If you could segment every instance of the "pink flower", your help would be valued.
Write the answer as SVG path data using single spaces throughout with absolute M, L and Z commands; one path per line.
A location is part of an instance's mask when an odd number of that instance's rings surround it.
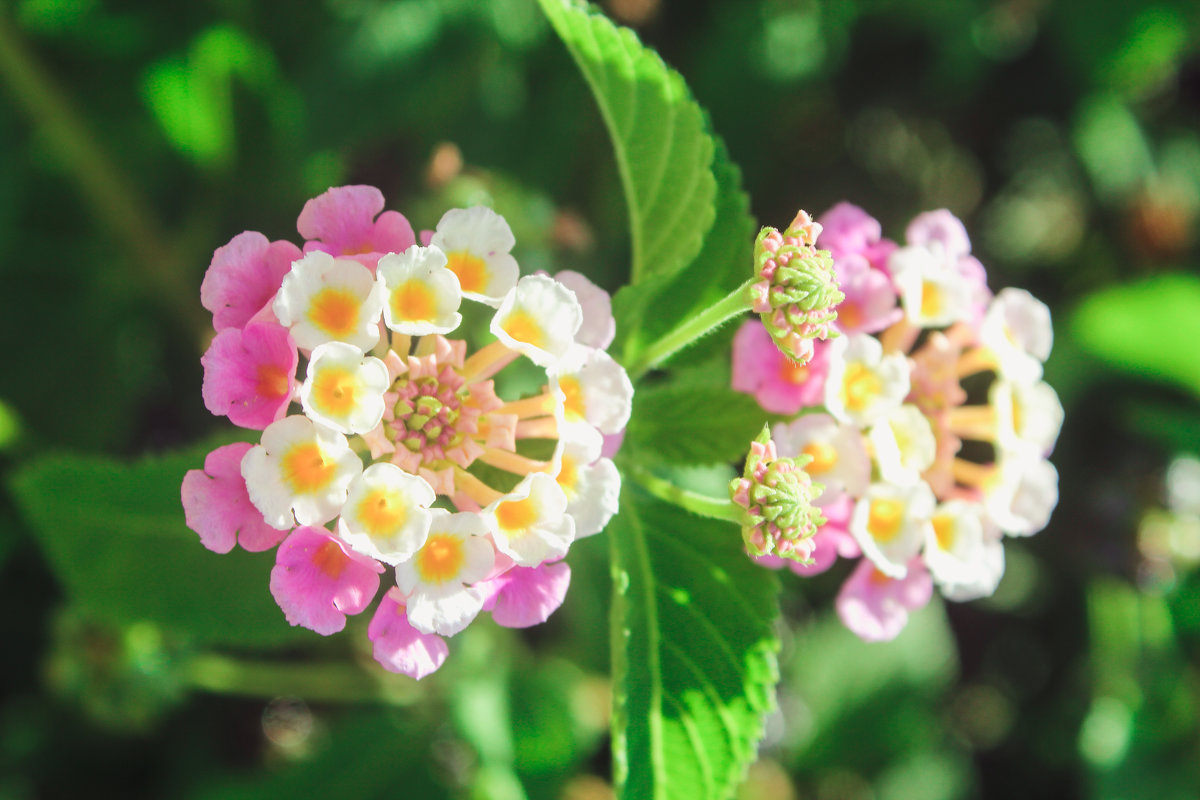
M 270 580 L 270 590 L 290 623 L 308 628 L 322 635 L 330 635 L 344 628 L 346 615 L 358 614 L 365 609 L 379 589 L 379 576 L 384 570 L 383 565 L 373 559 L 357 553 L 323 528 L 306 526 L 295 529 L 280 546 Z
M 300 259 L 303 253 L 293 244 L 286 241 L 269 242 L 263 234 L 249 231 L 237 235 L 224 246 L 216 250 L 201 286 L 201 301 L 203 306 L 214 314 L 213 327 L 219 331 L 229 328 L 242 328 L 257 314 L 271 303 L 293 261 Z
M 206 456 L 203 470 L 188 470 L 182 483 L 181 496 L 187 526 L 199 534 L 201 542 L 206 548 L 218 553 L 228 553 L 237 543 L 249 551 L 256 552 L 266 550 L 278 544 L 287 534 L 287 530 L 279 530 L 267 524 L 262 515 L 250 501 L 240 469 L 241 460 L 252 445 L 248 443 L 236 443 L 217 448 Z
M 373 186 L 358 185 L 331 188 L 322 194 L 307 201 L 298 218 L 297 229 L 306 240 L 304 251 L 318 250 L 337 256 L 377 256 L 360 259 L 368 266 L 373 268 L 380 254 L 401 253 L 416 242 L 412 227 L 403 215 L 395 211 L 383 211 L 385 203 L 382 192 Z
M 813 356 L 807 364 L 801 366 L 787 358 L 777 349 L 770 335 L 760 321 L 750 319 L 741 326 L 734 339 L 732 362 L 732 389 L 754 395 L 763 409 L 771 413 L 794 414 L 804 407 L 819 405 L 823 402 L 825 376 L 828 370 L 828 344 L 822 340 L 814 342 Z
M 874 333 L 881 331 L 903 318 L 903 311 L 898 305 L 898 296 L 889 276 L 881 270 L 872 268 L 863 255 L 851 254 L 834 261 L 834 268 L 838 278 L 839 286 L 846 298 L 837 308 L 836 326 L 845 333 L 863 332 Z
M 889 254 L 898 247 L 895 242 L 883 238 L 880 223 L 860 208 L 848 202 L 840 202 L 818 219 L 823 229 L 816 246 L 829 250 L 836 263 L 851 256 L 858 256 L 865 260 L 870 268 L 890 277 L 887 265 Z
M 373 656 L 384 668 L 419 680 L 440 668 L 448 653 L 448 647 L 443 638 L 435 634 L 424 634 L 417 631 L 409 624 L 403 598 L 398 589 L 394 587 L 385 594 L 368 627 L 368 637 L 373 643 Z
M 843 586 L 836 600 L 837 613 L 847 628 L 866 641 L 887 641 L 895 638 L 907 623 L 909 611 L 919 609 L 928 603 L 932 596 L 933 582 L 920 556 L 915 556 L 908 562 L 906 576 L 901 579 L 893 579 L 878 571 L 868 559 L 863 559 Z
M 227 415 L 234 424 L 251 429 L 261 430 L 284 416 L 295 389 L 295 374 L 298 361 L 297 349 L 286 328 L 271 322 L 253 322 L 241 329 L 228 327 L 218 333 L 201 359 L 204 370 L 202 392 L 206 408 L 215 415 Z
M 493 618 L 500 625 L 512 628 L 523 628 L 543 623 L 562 604 L 570 582 L 570 568 L 565 562 L 560 561 L 552 563 L 544 563 L 535 567 L 514 567 L 479 586 L 488 598 L 484 604 L 484 609 L 492 612 Z

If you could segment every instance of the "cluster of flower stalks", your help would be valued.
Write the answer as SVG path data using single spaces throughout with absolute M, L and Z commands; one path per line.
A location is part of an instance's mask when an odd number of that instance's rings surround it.
M 182 498 L 188 524 L 211 551 L 278 549 L 269 588 L 289 622 L 329 636 L 372 603 L 390 567 L 395 581 L 379 601 L 368 629 L 375 658 L 386 668 L 419 678 L 437 669 L 448 654 L 444 637 L 460 632 L 484 609 L 502 626 L 523 627 L 543 622 L 561 604 L 571 575 L 563 560 L 573 540 L 599 532 L 616 511 L 621 478 L 608 456 L 629 417 L 633 389 L 625 372 L 605 351 L 615 332 L 608 295 L 576 273 L 519 277 L 512 232 L 503 218 L 487 208 L 450 209 L 419 245 L 410 224 L 372 186 L 333 187 L 306 204 L 297 221 L 303 247 L 246 231 L 215 252 L 200 292 L 217 332 L 203 359 L 206 408 L 241 427 L 262 431 L 260 442 L 221 446 L 183 480 Z M 508 365 L 525 360 L 545 372 L 540 391 L 530 396 L 500 397 L 494 379 Z M 465 300 L 494 309 L 486 344 L 466 341 L 460 309 Z
M 807 321 L 831 336 L 804 339 L 791 359 L 775 347 L 789 323 L 763 301 L 761 321 L 746 322 L 737 333 L 733 348 L 733 388 L 754 395 L 766 411 L 793 417 L 756 443 L 744 478 L 734 482 L 734 500 L 748 509 L 747 548 L 762 563 L 808 575 L 827 570 L 839 558 L 861 558 L 837 597 L 837 611 L 846 625 L 865 640 L 887 640 L 899 634 L 911 610 L 928 603 L 935 585 L 947 599 L 962 601 L 992 594 L 1004 570 L 1003 536 L 1028 536 L 1043 529 L 1058 498 L 1057 473 L 1049 461 L 1064 416 L 1055 391 L 1040 378 L 1053 341 L 1048 308 L 1022 289 L 1004 289 L 993 296 L 962 223 L 946 210 L 922 213 L 908 225 L 904 246 L 883 238 L 880 224 L 859 208 L 843 202 L 812 223 L 803 213 L 784 236 L 767 229 L 759 239 L 755 263 L 770 270 L 790 246 L 793 257 L 822 268 L 829 260 L 843 298 L 831 323 L 823 317 Z M 765 482 L 813 501 L 821 514 L 809 514 L 781 538 L 763 513 L 772 506 L 754 501 Z M 756 291 L 760 298 L 775 290 L 768 274 Z M 965 441 L 973 442 L 969 452 L 984 454 L 969 460 L 960 455 Z

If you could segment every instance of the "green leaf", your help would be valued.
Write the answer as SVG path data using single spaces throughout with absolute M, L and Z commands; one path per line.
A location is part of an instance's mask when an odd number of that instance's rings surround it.
M 198 643 L 235 646 L 278 645 L 314 637 L 310 632 L 289 626 L 268 590 L 273 553 L 247 553 L 239 549 L 222 556 L 202 548 L 197 536 L 185 526 L 179 486 L 186 471 L 202 464 L 207 447 L 128 465 L 107 459 L 74 455 L 50 455 L 34 461 L 15 474 L 11 487 L 15 499 L 50 564 L 74 603 L 100 620 L 121 624 L 147 619 Z
M 674 381 L 666 384 L 638 389 L 634 400 L 635 408 L 627 429 L 627 443 L 643 458 L 690 464 L 716 464 L 737 460 L 748 450 L 750 441 L 759 433 L 768 416 L 753 397 L 721 386 L 696 385 L 688 381 Z
M 1093 294 L 1084 301 L 1071 318 L 1069 328 L 1084 350 L 1111 365 L 1146 377 L 1173 383 L 1200 394 L 1200 361 L 1195 354 L 1196 342 L 1200 340 L 1200 277 L 1183 273 L 1158 276 L 1135 284 L 1107 288 Z
M 775 575 L 750 561 L 743 550 L 739 531 L 730 524 L 694 516 L 647 496 L 627 482 L 620 514 L 609 527 L 613 579 L 612 640 L 614 690 L 613 745 L 615 782 L 622 798 L 700 800 L 730 798 L 755 757 L 765 715 L 773 709 L 779 643 L 773 632 L 779 588 Z
M 570 0 L 539 0 L 543 10 L 572 55 L 593 92 L 612 140 L 630 217 L 632 248 L 632 283 L 638 283 L 653 276 L 674 274 L 692 261 L 699 251 L 714 218 L 714 203 L 717 187 L 712 171 L 714 144 L 707 132 L 704 115 L 679 74 L 667 67 L 655 52 L 641 44 L 633 32 Z
M 614 313 L 617 319 L 618 343 L 624 363 L 630 363 L 644 348 L 680 323 L 721 299 L 752 274 L 751 261 L 756 224 L 749 212 L 750 199 L 743 189 L 740 169 L 731 160 L 723 142 L 714 135 L 716 149 L 713 162 L 713 171 L 717 181 L 716 218 L 697 257 L 679 273 L 658 276 L 641 284 L 624 286 L 614 298 Z M 694 347 L 687 353 L 711 355 L 709 347 Z M 708 341 L 712 346 L 721 346 L 716 342 Z

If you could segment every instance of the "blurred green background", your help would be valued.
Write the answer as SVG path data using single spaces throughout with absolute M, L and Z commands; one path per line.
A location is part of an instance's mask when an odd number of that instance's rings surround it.
M 628 245 L 621 191 L 606 134 L 582 79 L 531 0 L 215 0 L 174 4 L 131 0 L 5 0 L 0 8 L 0 332 L 6 353 L 0 384 L 0 798 L 115 797 L 478 797 L 583 800 L 608 798 L 607 572 L 603 536 L 573 548 L 574 584 L 566 605 L 546 626 L 518 634 L 481 623 L 457 639 L 446 668 L 421 684 L 384 675 L 371 663 L 361 619 L 332 641 L 289 629 L 266 593 L 270 555 L 215 556 L 179 533 L 178 481 L 229 427 L 203 409 L 199 358 L 211 333 L 197 293 L 212 250 L 246 227 L 291 240 L 302 202 L 333 184 L 374 183 L 419 228 L 431 228 L 447 206 L 490 202 L 512 222 L 525 270 L 576 268 L 611 290 L 626 279 Z M 1009 542 L 1007 576 L 992 600 L 920 611 L 896 643 L 862 645 L 830 613 L 844 569 L 814 580 L 787 579 L 780 707 L 741 798 L 1194 798 L 1200 774 L 1200 465 L 1177 457 L 1200 454 L 1200 267 L 1200 7 L 1193 2 L 709 0 L 609 0 L 603 10 L 635 30 L 683 74 L 740 166 L 759 221 L 782 226 L 801 206 L 817 214 L 843 198 L 866 207 L 895 239 L 917 211 L 946 206 L 965 220 L 994 288 L 1022 285 L 1052 306 L 1058 339 L 1046 372 L 1068 411 L 1056 456 L 1063 497 L 1049 527 L 1033 540 Z

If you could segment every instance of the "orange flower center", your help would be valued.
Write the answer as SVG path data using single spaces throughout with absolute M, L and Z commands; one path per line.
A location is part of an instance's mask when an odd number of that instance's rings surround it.
M 437 533 L 431 535 L 416 556 L 416 568 L 424 583 L 444 583 L 454 578 L 461 570 L 465 557 L 462 540 L 454 535 L 443 533 Z
M 482 293 L 486 291 L 488 280 L 488 270 L 484 260 L 466 251 L 457 251 L 447 254 L 448 267 L 458 278 L 461 290 L 465 292 Z
M 360 308 L 359 298 L 347 289 L 325 288 L 318 292 L 311 301 L 308 316 L 313 325 L 329 335 L 338 338 L 345 338 L 351 336 L 357 328 Z
M 333 477 L 336 470 L 336 462 L 327 458 L 316 442 L 307 442 L 296 445 L 282 457 L 282 470 L 284 478 L 295 494 L 311 494 L 323 489 Z

